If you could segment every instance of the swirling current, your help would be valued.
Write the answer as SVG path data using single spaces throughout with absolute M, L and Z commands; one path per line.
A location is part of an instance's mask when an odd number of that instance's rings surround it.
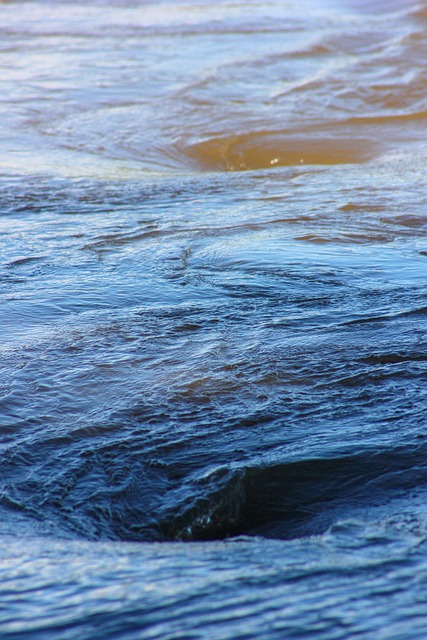
M 219 0 L 93 0 L 0 1 L 0 327 L 0 635 L 3 640 L 186 639 L 424 639 L 427 635 L 427 199 L 425 174 L 427 105 L 427 7 L 424 1 Z

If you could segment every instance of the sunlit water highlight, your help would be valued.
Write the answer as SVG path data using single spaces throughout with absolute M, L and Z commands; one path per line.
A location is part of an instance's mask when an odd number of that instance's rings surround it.
M 411 1 L 179 2 L 36 0 L 0 3 L 0 298 L 0 430 L 1 434 L 0 513 L 0 634 L 2 639 L 189 638 L 425 638 L 427 633 L 426 479 L 427 337 L 425 140 L 427 105 L 426 5 Z

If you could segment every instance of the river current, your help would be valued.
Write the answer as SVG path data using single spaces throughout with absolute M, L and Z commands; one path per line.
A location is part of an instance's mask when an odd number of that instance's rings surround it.
M 3 640 L 225 640 L 265 638 L 420 640 L 427 638 L 427 3 L 414 0 L 218 0 L 91 0 L 0 1 L 0 635 Z

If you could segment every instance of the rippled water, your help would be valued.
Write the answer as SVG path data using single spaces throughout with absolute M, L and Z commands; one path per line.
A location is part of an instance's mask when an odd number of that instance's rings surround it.
M 32 0 L 0 3 L 0 321 L 3 335 L 0 345 L 0 634 L 3 639 L 129 639 L 344 638 L 421 639 L 427 636 L 427 231 L 425 163 L 427 159 L 427 4 L 413 0 L 243 1 L 141 0 Z

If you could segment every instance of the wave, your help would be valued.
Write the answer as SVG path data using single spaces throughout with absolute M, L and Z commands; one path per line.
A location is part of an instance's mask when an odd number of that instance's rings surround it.
M 273 2 L 266 13 L 260 4 L 249 17 L 244 3 L 202 4 L 192 8 L 179 2 L 170 16 L 151 5 L 144 8 L 110 2 L 110 12 L 101 11 L 102 3 L 94 3 L 84 21 L 76 18 L 84 10 L 64 3 L 55 8 L 46 27 L 43 13 L 38 11 L 27 20 L 18 20 L 9 12 L 9 36 L 16 38 L 23 24 L 32 24 L 28 36 L 67 38 L 64 46 L 78 67 L 58 68 L 57 75 L 46 81 L 43 65 L 34 70 L 34 59 L 29 66 L 31 73 L 25 79 L 12 77 L 4 93 L 10 96 L 10 112 L 28 101 L 23 120 L 36 139 L 51 141 L 64 164 L 64 172 L 82 162 L 83 176 L 95 170 L 124 175 L 156 174 L 267 169 L 283 166 L 351 164 L 378 159 L 385 150 L 399 151 L 414 143 L 421 147 L 419 128 L 427 116 L 424 85 L 425 35 L 412 2 L 400 6 L 399 20 L 407 27 L 396 31 L 397 2 L 387 0 L 374 8 L 384 16 L 380 24 L 370 4 L 362 0 L 337 3 L 330 12 L 314 7 L 306 18 L 291 5 Z M 100 34 L 106 31 L 123 44 L 118 65 L 115 53 L 98 60 Z M 137 34 L 146 36 L 150 63 L 146 64 L 140 57 Z M 185 40 L 186 47 L 156 47 L 156 38 L 166 42 L 171 37 Z M 88 49 L 82 52 L 78 38 L 86 38 Z M 27 88 L 28 96 L 15 91 L 18 84 Z M 205 59 L 197 54 L 201 47 L 209 52 Z M 34 75 L 40 78 L 34 98 Z M 79 65 L 88 70 L 84 75 L 79 70 Z M 16 57 L 25 55 L 17 48 Z
M 353 511 L 384 504 L 393 499 L 408 496 L 427 483 L 426 445 L 421 434 L 419 443 L 381 451 L 372 450 L 326 458 L 224 465 L 206 470 L 197 469 L 181 460 L 180 464 L 168 465 L 154 457 L 148 458 L 125 442 L 97 450 L 88 446 L 73 458 L 63 449 L 55 460 L 52 456 L 42 482 L 35 463 L 27 479 L 16 482 L 3 489 L 1 503 L 4 509 L 30 516 L 36 523 L 41 520 L 49 523 L 56 534 L 95 540 L 149 541 L 186 541 L 222 539 L 242 535 L 257 535 L 271 538 L 290 539 L 323 533 L 336 521 L 350 517 Z M 33 453 L 25 459 L 30 465 L 38 455 Z
M 400 493 L 407 492 L 427 482 L 427 468 L 418 449 L 406 451 L 402 448 L 378 453 L 373 452 L 328 459 L 316 459 L 231 470 L 221 469 L 203 480 L 203 484 L 216 485 L 215 489 L 199 498 L 187 508 L 181 508 L 180 514 L 160 523 L 166 539 L 202 540 L 222 538 L 239 535 L 261 535 L 267 537 L 287 539 L 323 533 L 338 519 L 350 516 L 352 509 L 381 504 Z

